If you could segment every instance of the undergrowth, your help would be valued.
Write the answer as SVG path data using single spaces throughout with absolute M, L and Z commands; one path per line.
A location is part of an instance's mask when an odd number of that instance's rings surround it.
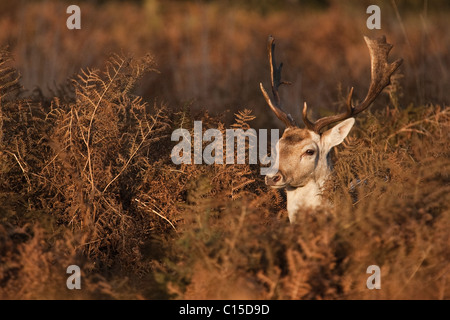
M 137 58 L 112 55 L 102 70 L 93 69 L 83 70 L 51 98 L 37 92 L 27 95 L 21 90 L 18 73 L 11 67 L 9 52 L 0 51 L 0 299 L 120 299 L 124 298 L 143 299 L 399 299 L 407 298 L 448 299 L 450 294 L 448 277 L 450 256 L 449 221 L 449 107 L 434 105 L 400 107 L 395 96 L 396 90 L 391 91 L 391 105 L 380 111 L 361 116 L 346 142 L 336 150 L 335 174 L 328 183 L 325 194 L 334 203 L 333 208 L 302 212 L 295 225 L 288 224 L 284 193 L 266 187 L 257 165 L 173 165 L 170 156 L 172 147 L 171 132 L 179 127 L 193 131 L 193 120 L 203 120 L 203 129 L 214 128 L 226 132 L 222 120 L 205 112 L 194 114 L 188 108 L 173 110 L 162 104 L 145 102 L 132 90 L 145 73 L 157 71 L 152 56 Z M 82 273 L 82 291 L 66 289 L 67 267 L 73 264 L 80 266 Z M 382 290 L 367 290 L 368 265 L 380 265 L 382 277 Z M 234 128 L 248 129 L 255 117 L 248 109 L 237 113 Z

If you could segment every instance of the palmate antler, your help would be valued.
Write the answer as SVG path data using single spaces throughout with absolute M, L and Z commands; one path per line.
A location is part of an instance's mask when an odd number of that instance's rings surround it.
M 385 36 L 376 39 L 364 38 L 369 49 L 371 60 L 371 83 L 367 95 L 363 101 L 356 107 L 352 105 L 353 88 L 351 89 L 347 99 L 347 111 L 341 114 L 325 117 L 313 122 L 310 121 L 307 116 L 307 106 L 305 102 L 302 114 L 304 123 L 307 128 L 317 133 L 330 124 L 347 119 L 356 115 L 368 108 L 385 87 L 389 85 L 391 76 L 401 64 L 403 60 L 399 59 L 392 63 L 388 63 L 388 55 L 393 46 L 387 43 Z M 276 66 L 273 59 L 274 43 L 273 37 L 269 37 L 269 59 L 271 62 L 272 85 L 275 99 L 278 103 L 274 106 L 261 84 L 261 89 L 266 100 L 279 119 L 281 120 L 289 127 L 295 126 L 295 121 L 285 121 L 293 118 L 287 114 L 279 107 L 280 102 L 277 87 L 284 82 L 279 82 L 281 77 L 281 70 L 282 64 L 276 69 L 275 78 L 273 70 Z

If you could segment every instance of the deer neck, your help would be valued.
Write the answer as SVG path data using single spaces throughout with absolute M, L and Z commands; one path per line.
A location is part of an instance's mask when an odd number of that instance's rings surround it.
M 327 153 L 322 159 L 319 159 L 318 164 L 314 173 L 310 180 L 303 186 L 294 188 L 290 187 L 286 187 L 287 197 L 287 209 L 290 221 L 293 222 L 298 211 L 302 209 L 313 209 L 325 204 L 322 194 L 323 185 L 329 177 L 332 171 L 332 164 Z

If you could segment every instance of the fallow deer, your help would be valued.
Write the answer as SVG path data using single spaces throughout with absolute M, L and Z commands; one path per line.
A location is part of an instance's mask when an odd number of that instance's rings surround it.
M 401 58 L 392 63 L 388 63 L 388 55 L 393 46 L 387 42 L 384 36 L 376 39 L 364 38 L 369 49 L 371 60 L 371 83 L 366 97 L 357 107 L 352 104 L 353 87 L 349 92 L 346 112 L 339 114 L 322 118 L 314 122 L 309 120 L 307 114 L 307 106 L 305 101 L 302 113 L 302 117 L 306 128 L 300 128 L 290 114 L 286 113 L 281 106 L 281 101 L 278 89 L 282 84 L 289 84 L 281 80 L 282 63 L 277 67 L 274 56 L 275 43 L 271 35 L 268 41 L 268 53 L 270 64 L 273 99 L 270 98 L 261 83 L 260 88 L 269 107 L 286 126 L 285 130 L 276 147 L 277 153 L 276 163 L 278 171 L 266 175 L 265 180 L 266 184 L 274 188 L 286 188 L 287 196 L 287 208 L 290 222 L 295 221 L 296 213 L 302 208 L 316 208 L 325 204 L 322 194 L 322 190 L 324 183 L 329 177 L 332 171 L 332 164 L 330 160 L 330 152 L 333 147 L 338 145 L 345 139 L 355 122 L 353 117 L 368 108 L 385 87 L 390 84 L 390 78 L 402 62 Z M 322 132 L 328 125 L 340 122 L 332 128 Z

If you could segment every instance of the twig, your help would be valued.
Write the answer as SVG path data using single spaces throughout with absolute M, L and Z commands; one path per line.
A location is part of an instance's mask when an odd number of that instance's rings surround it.
M 155 210 L 151 208 L 149 208 L 146 204 L 139 200 L 140 199 L 135 198 L 134 200 L 139 203 L 143 206 L 150 209 L 151 211 L 169 223 L 176 232 L 177 230 L 171 221 L 167 218 Z
M 27 180 L 28 185 L 28 189 L 30 192 L 31 188 L 31 182 L 27 173 L 27 169 L 23 167 L 19 159 L 16 154 L 13 153 L 9 151 L 5 150 L 5 152 L 13 156 L 21 169 L 26 180 Z M 20 154 L 19 155 L 20 157 Z
M 103 91 L 101 96 L 100 96 L 98 101 L 94 108 L 93 112 L 91 116 L 88 128 L 87 137 L 87 144 L 88 164 L 91 181 L 92 192 L 94 192 L 95 191 L 94 180 L 92 164 L 91 159 L 91 154 L 90 145 L 89 145 L 92 126 L 93 121 L 97 110 L 103 100 L 104 97 L 125 63 L 124 59 L 119 65 L 117 68 L 112 68 L 115 70 L 115 74 L 113 76 L 110 80 L 108 84 Z
M 156 124 L 157 120 L 154 120 L 154 121 L 148 132 L 144 135 L 141 142 L 136 148 L 133 152 L 130 157 L 121 169 L 119 173 L 107 184 L 103 190 L 103 194 L 113 182 L 119 178 L 119 177 L 125 170 L 128 166 L 129 164 L 136 154 L 140 149 L 146 140 L 146 139 L 148 136 L 153 130 L 154 125 Z

